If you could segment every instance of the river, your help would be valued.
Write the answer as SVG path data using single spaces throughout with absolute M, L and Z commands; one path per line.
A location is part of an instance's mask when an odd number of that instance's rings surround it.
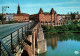
M 47 41 L 47 52 L 43 53 L 37 56 L 80 56 L 80 34 L 76 34 L 66 35 L 62 34 L 58 35 L 51 35 L 45 34 L 45 37 Z

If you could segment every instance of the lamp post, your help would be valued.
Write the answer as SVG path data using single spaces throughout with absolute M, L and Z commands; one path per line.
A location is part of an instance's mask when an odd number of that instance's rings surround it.
M 6 8 L 9 8 L 9 6 L 2 6 L 2 25 L 3 23 L 3 15 L 6 10 Z

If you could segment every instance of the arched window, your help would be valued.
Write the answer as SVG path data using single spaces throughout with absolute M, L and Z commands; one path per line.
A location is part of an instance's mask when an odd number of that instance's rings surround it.
M 26 21 L 26 18 L 25 19 Z

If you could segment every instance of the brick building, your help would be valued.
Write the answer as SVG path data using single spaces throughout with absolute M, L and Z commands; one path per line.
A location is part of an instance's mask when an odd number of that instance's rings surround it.
M 42 8 L 41 7 L 38 14 L 39 18 L 39 21 L 42 22 L 55 22 L 57 19 L 57 15 L 56 11 L 54 11 L 53 7 L 50 12 L 43 12 Z
M 21 13 L 19 3 L 18 5 L 17 14 L 14 15 L 14 20 L 19 21 L 29 21 L 29 14 L 23 13 Z
M 54 11 L 53 7 L 50 12 L 43 12 L 42 8 L 41 7 L 38 13 L 39 14 L 34 14 L 30 15 L 30 20 L 31 18 L 36 21 L 42 22 L 40 23 L 43 25 L 49 25 L 56 26 L 60 26 L 65 24 L 65 26 L 68 22 L 69 21 L 71 20 L 71 15 L 66 14 L 64 15 L 65 14 L 61 15 L 56 13 L 56 11 Z M 76 18 L 78 18 L 78 15 L 76 15 Z M 35 19 L 33 19 L 33 18 L 34 18 Z
M 50 12 L 43 12 L 42 8 L 41 7 L 38 13 L 38 14 L 29 15 L 31 16 L 29 17 L 34 17 L 36 22 L 37 21 L 38 21 L 45 25 L 48 25 L 46 24 L 51 25 L 51 24 L 54 25 L 57 20 L 57 15 L 56 11 L 54 11 L 53 7 Z

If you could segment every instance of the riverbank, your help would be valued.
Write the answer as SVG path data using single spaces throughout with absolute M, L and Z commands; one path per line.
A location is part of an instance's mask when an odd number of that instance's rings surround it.
M 45 34 L 71 34 L 76 33 L 80 33 L 80 25 L 78 24 L 70 24 L 72 25 L 68 25 L 56 26 L 42 26 L 43 29 Z

